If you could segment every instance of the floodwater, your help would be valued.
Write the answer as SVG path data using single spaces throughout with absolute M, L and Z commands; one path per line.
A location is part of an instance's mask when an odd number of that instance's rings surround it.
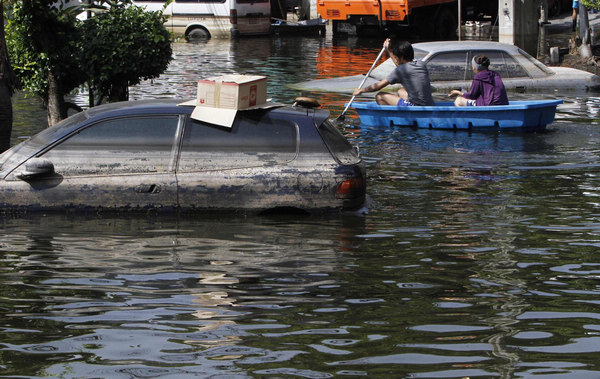
M 475 133 L 394 128 L 367 129 L 350 110 L 343 131 L 360 149 L 368 168 L 368 192 L 372 201 L 368 214 L 325 217 L 219 217 L 163 218 L 152 215 L 86 216 L 40 214 L 0 219 L 0 375 L 12 377 L 287 377 L 310 378 L 349 377 L 490 377 L 599 378 L 600 369 L 600 94 L 579 93 L 565 98 L 559 93 L 540 97 L 563 99 L 555 122 L 543 133 Z M 131 89 L 132 99 L 159 97 L 194 98 L 196 79 L 227 73 L 246 73 L 269 75 L 269 98 L 290 103 L 299 94 L 285 87 L 285 83 L 367 71 L 381 46 L 379 41 L 284 37 L 174 45 L 175 57 L 166 75 Z M 15 98 L 15 137 L 31 134 L 43 127 L 44 115 L 34 100 Z M 348 97 L 312 94 L 337 117 Z

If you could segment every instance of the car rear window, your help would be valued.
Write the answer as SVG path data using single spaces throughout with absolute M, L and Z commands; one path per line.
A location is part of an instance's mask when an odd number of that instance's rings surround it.
M 231 129 L 216 126 L 191 119 L 186 127 L 178 167 L 178 172 L 190 172 L 265 166 L 285 163 L 294 160 L 297 154 L 298 132 L 298 126 L 291 121 L 282 119 L 275 120 L 268 117 L 263 117 L 258 119 L 246 118 L 238 118 Z
M 434 56 L 427 63 L 427 67 L 431 81 L 461 81 L 466 80 L 470 72 L 472 72 L 468 63 L 467 53 L 463 51 L 461 52 L 451 52 L 441 53 Z
M 489 58 L 490 62 L 489 69 L 495 71 L 504 79 L 513 78 L 521 78 L 529 76 L 526 70 L 511 55 L 503 51 L 495 50 L 472 50 L 470 59 L 477 55 L 483 55 Z M 471 68 L 468 79 L 468 80 L 472 80 L 474 74 Z
M 333 124 L 330 120 L 326 120 L 319 126 L 318 130 L 326 145 L 337 162 L 344 165 L 351 165 L 359 163 L 361 159 L 358 154 L 358 153 L 338 129 Z

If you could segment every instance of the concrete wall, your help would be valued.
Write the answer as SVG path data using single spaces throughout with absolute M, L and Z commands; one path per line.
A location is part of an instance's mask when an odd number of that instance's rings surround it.
M 537 51 L 539 18 L 538 14 L 539 0 L 499 0 L 499 42 L 509 43 L 518 46 L 532 55 L 536 57 Z
M 317 0 L 310 0 L 310 17 L 311 19 L 315 19 L 319 17 L 318 13 L 317 12 Z

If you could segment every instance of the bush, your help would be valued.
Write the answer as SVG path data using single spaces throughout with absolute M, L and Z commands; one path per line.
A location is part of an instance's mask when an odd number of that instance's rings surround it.
M 79 46 L 81 67 L 88 77 L 88 82 L 99 97 L 107 97 L 113 100 L 123 100 L 121 92 L 129 86 L 137 84 L 142 80 L 155 78 L 165 71 L 172 58 L 172 52 L 169 33 L 163 25 L 165 19 L 161 12 L 146 12 L 142 8 L 133 6 L 111 8 L 106 12 L 90 18 L 83 22 L 80 29 L 82 38 L 79 42 Z
M 64 108 L 64 95 L 87 83 L 98 99 L 127 100 L 127 86 L 138 84 L 142 80 L 155 78 L 165 71 L 172 57 L 169 33 L 164 26 L 165 18 L 161 12 L 147 12 L 142 8 L 131 5 L 130 0 L 125 0 L 115 3 L 111 2 L 110 7 L 96 16 L 80 22 L 74 15 L 82 9 L 72 8 L 65 9 L 57 8 L 53 0 L 29 0 L 25 1 L 15 1 L 7 29 L 7 42 L 14 69 L 25 89 L 41 97 L 49 112 L 60 113 L 62 118 L 67 114 L 65 109 L 50 109 L 53 104 L 58 104 L 59 108 Z

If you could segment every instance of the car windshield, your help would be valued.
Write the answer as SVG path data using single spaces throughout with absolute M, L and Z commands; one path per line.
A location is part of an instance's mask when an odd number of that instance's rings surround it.
M 81 112 L 64 120 L 57 124 L 44 130 L 25 141 L 0 154 L 0 177 L 4 177 L 7 173 L 22 162 L 38 152 L 44 147 L 63 136 L 87 119 L 87 115 L 83 112 Z
M 421 49 L 415 48 L 414 49 L 414 55 L 415 59 L 420 60 L 421 60 L 430 52 Z
M 545 73 L 549 75 L 554 73 L 554 72 L 539 61 L 526 52 L 520 49 L 518 49 L 520 54 L 521 54 L 534 65 Z

